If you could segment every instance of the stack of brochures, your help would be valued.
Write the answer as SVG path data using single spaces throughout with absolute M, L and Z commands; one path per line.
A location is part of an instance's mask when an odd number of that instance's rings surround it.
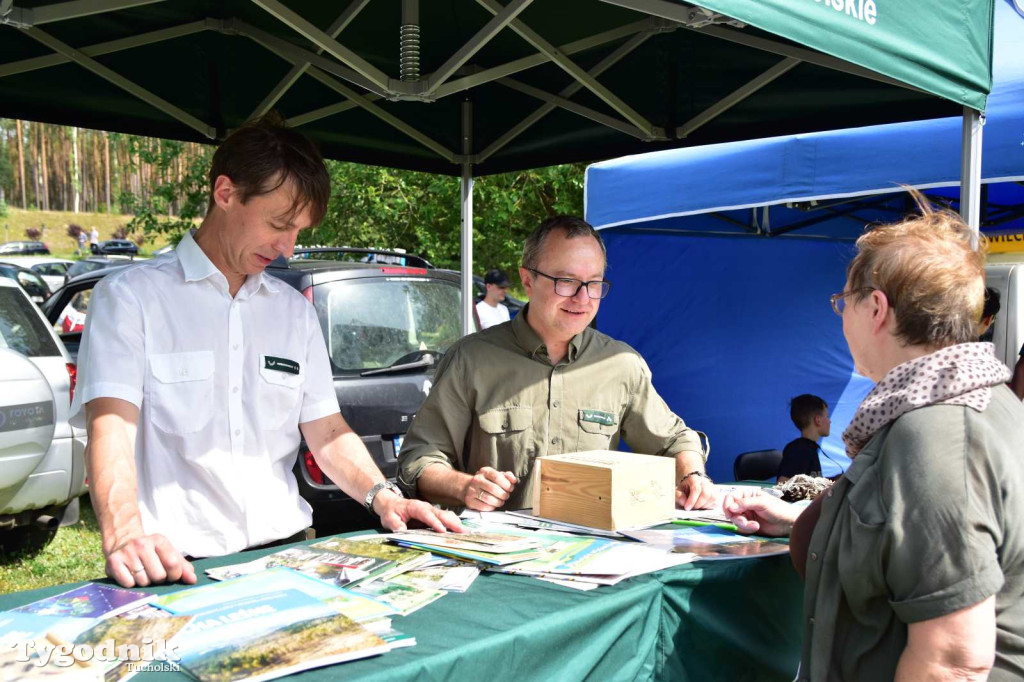
M 352 593 L 366 596 L 392 607 L 396 615 L 407 615 L 440 598 L 450 591 L 464 592 L 479 573 L 479 569 L 461 564 L 443 556 L 436 556 L 425 550 L 401 547 L 389 544 L 384 536 L 375 535 L 353 538 L 330 538 L 306 547 L 293 547 L 241 564 L 209 569 L 206 574 L 215 581 L 262 573 L 274 568 L 285 568 L 335 587 L 344 587 Z
M 464 590 L 478 572 L 449 559 L 391 545 L 377 535 L 366 541 L 328 540 L 332 547 L 292 548 L 275 554 L 257 568 L 254 562 L 218 571 L 222 581 L 161 595 L 97 584 L 91 584 L 0 614 L 0 681 L 14 682 L 61 675 L 61 679 L 115 682 L 145 670 L 183 671 L 202 682 L 234 680 L 269 680 L 303 670 L 376 655 L 417 644 L 415 638 L 392 628 L 392 618 L 411 612 L 446 594 L 441 585 Z M 350 567 L 362 574 L 343 575 Z
M 61 680 L 105 680 L 109 682 L 126 679 L 146 665 L 161 662 L 167 654 L 166 644 L 182 631 L 192 619 L 188 617 L 178 617 L 147 605 L 154 594 L 91 583 L 66 592 L 0 614 L 0 679 L 9 682 L 40 679 L 60 675 Z M 146 617 L 147 612 L 159 617 Z
M 529 576 L 579 589 L 591 589 L 600 585 L 613 585 L 629 577 L 689 562 L 692 556 L 604 538 L 541 533 L 508 526 L 490 526 L 467 521 L 467 532 L 460 534 L 443 534 L 432 531 L 408 531 L 390 534 L 388 539 L 403 546 L 425 549 L 464 560 L 480 562 L 490 571 Z
M 472 529 L 462 533 L 440 533 L 428 530 L 409 530 L 391 534 L 387 537 L 399 546 L 427 551 L 467 561 L 471 561 L 491 565 L 506 565 L 540 557 L 539 547 L 543 544 L 536 538 Z

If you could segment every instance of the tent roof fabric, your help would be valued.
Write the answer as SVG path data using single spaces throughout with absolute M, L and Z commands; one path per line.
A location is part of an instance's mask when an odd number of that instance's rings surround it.
M 897 192 L 903 184 L 923 189 L 960 186 L 962 121 L 960 117 L 946 118 L 767 138 L 631 156 L 591 165 L 586 172 L 586 218 L 598 228 L 634 224 L 678 217 L 792 203 L 830 200 Z M 995 19 L 994 84 L 989 98 L 983 137 L 982 180 L 987 183 L 1024 180 L 1024 149 L 1021 145 L 1021 132 L 1024 128 L 1024 60 L 1020 60 L 1020 46 L 1024 44 L 1024 19 L 1010 0 L 997 1 Z
M 399 30 L 403 3 L 361 0 L 313 3 L 296 0 L 108 0 L 89 2 L 0 1 L 0 116 L 183 140 L 212 141 L 272 104 L 292 124 L 315 138 L 329 158 L 457 175 L 461 162 L 473 163 L 475 175 L 772 135 L 954 115 L 965 105 L 983 109 L 990 79 L 990 20 L 994 0 L 952 0 L 927 6 L 895 0 L 705 0 L 700 6 L 669 0 L 433 0 L 418 3 L 420 80 L 400 82 Z M 462 101 L 474 103 L 468 153 L 463 154 Z

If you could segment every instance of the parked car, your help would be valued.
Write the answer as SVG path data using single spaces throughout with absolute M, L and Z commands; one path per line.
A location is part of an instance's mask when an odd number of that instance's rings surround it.
M 132 241 L 125 239 L 113 239 L 100 242 L 91 250 L 95 255 L 137 255 L 138 251 L 138 246 Z
M 40 276 L 47 284 L 51 291 L 55 291 L 65 283 L 69 266 L 73 265 L 75 261 L 57 258 L 49 258 L 33 256 L 19 256 L 7 257 L 0 255 L 0 262 L 11 263 L 31 270 Z
M 362 439 L 380 470 L 393 480 L 397 467 L 396 455 L 413 418 L 431 388 L 436 362 L 461 334 L 459 273 L 422 267 L 337 260 L 333 251 L 320 249 L 314 253 L 300 250 L 290 262 L 279 257 L 265 271 L 301 292 L 314 305 L 328 349 L 336 391 L 344 418 Z M 366 512 L 361 503 L 348 497 L 325 477 L 302 442 L 294 469 L 300 492 L 313 508 L 315 526 L 319 534 L 374 527 L 378 520 Z M 48 322 L 61 328 L 69 317 L 84 322 L 92 289 L 100 279 L 135 264 L 100 269 L 72 279 L 44 306 Z M 76 356 L 82 332 L 76 321 L 72 331 L 60 334 L 70 353 Z M 339 251 L 344 259 L 352 254 Z
M 10 280 L 0 278 L 0 547 L 7 550 L 42 545 L 51 540 L 62 518 L 69 509 L 77 510 L 77 497 L 85 491 L 84 431 L 72 428 L 69 422 L 70 405 L 75 387 L 76 367 L 43 316 L 21 288 Z
M 75 262 L 68 268 L 67 277 L 67 281 L 85 273 L 106 268 L 122 266 L 133 260 L 123 256 L 91 256 Z
M 31 270 L 15 264 L 0 262 L 0 277 L 17 283 L 35 304 L 40 305 L 51 296 L 51 290 L 45 281 L 37 274 Z
M 11 241 L 0 244 L 0 255 L 49 255 L 50 251 L 48 247 L 45 243 L 38 241 Z

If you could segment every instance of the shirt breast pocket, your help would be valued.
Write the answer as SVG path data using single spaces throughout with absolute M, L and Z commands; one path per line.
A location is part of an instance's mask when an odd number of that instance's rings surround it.
M 509 470 L 519 477 L 523 477 L 529 472 L 533 430 L 532 408 L 528 406 L 504 406 L 485 411 L 478 416 L 481 431 L 485 434 L 485 445 L 488 451 L 485 458 L 491 465 L 500 470 Z
M 148 403 L 150 418 L 154 426 L 167 433 L 178 434 L 194 433 L 204 428 L 210 422 L 214 410 L 208 408 L 213 404 L 213 392 L 215 363 L 212 350 L 174 353 L 156 354 L 149 356 L 150 371 L 154 380 L 151 384 Z
M 303 383 L 304 377 L 300 370 L 298 374 L 267 368 L 265 356 L 261 356 L 260 362 L 259 403 L 262 429 L 277 429 L 283 426 L 290 417 L 294 418 L 296 425 L 298 417 L 297 413 L 301 400 L 301 387 Z
M 611 413 L 580 409 L 578 413 L 578 428 L 577 451 L 604 450 L 610 449 L 611 442 L 618 430 L 617 418 Z

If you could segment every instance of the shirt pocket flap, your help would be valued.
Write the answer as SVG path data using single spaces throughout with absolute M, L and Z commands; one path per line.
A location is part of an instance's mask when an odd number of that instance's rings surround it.
M 261 363 L 260 372 L 262 378 L 267 382 L 273 384 L 292 388 L 299 387 L 303 381 L 303 373 L 295 374 L 279 370 L 269 369 L 263 365 L 266 363 Z
M 578 412 L 578 422 L 580 429 L 588 433 L 609 436 L 615 434 L 618 428 L 617 421 L 613 416 L 608 413 L 581 409 Z M 607 417 L 601 421 L 595 421 L 595 419 L 601 419 Z
M 153 376 L 162 383 L 175 383 L 207 380 L 214 374 L 214 358 L 212 350 L 176 353 L 156 354 L 149 356 L 149 363 Z
M 528 406 L 511 406 L 491 409 L 479 415 L 480 428 L 486 433 L 495 434 L 517 432 L 529 429 L 532 425 L 532 408 Z

